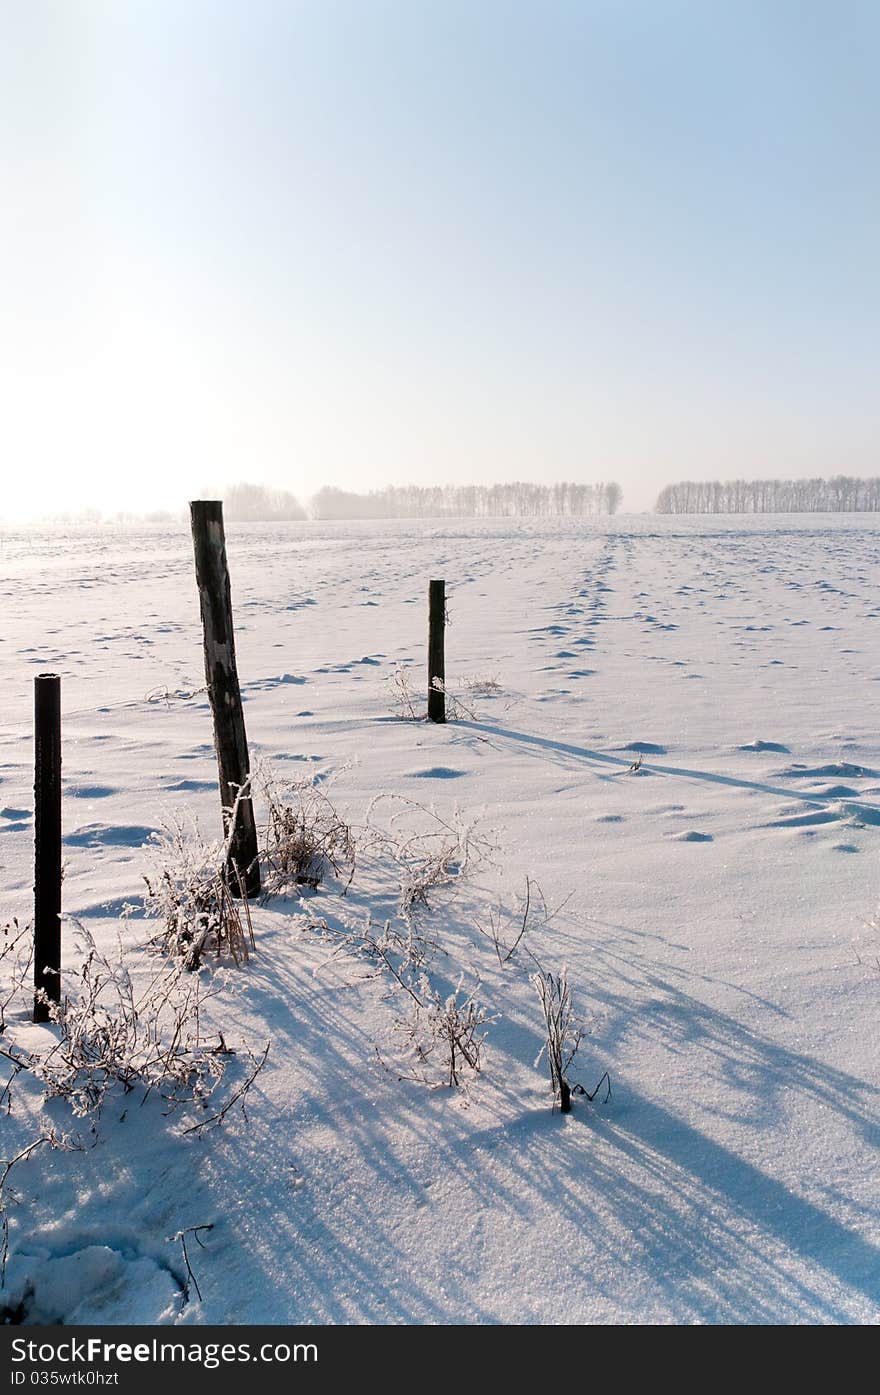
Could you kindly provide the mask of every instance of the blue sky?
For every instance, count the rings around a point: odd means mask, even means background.
[[[0,84],[8,214],[0,231],[6,282],[2,422],[7,508],[176,506],[204,486],[246,477],[308,494],[327,482],[354,489],[407,481],[618,478],[630,508],[646,508],[671,478],[877,472],[879,5],[859,2],[512,0],[239,0],[0,0],[4,37]]]

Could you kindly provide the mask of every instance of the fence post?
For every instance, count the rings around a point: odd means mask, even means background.
[[[34,680],[35,747],[35,870],[34,893],[34,1023],[49,1021],[49,1005],[42,995],[55,1004],[61,1001],[61,891],[62,871],[61,848],[61,754],[60,677],[53,674],[40,674]]]
[[[444,723],[446,719],[445,712],[445,580],[437,579],[429,581],[428,685],[428,720],[438,723]],[[439,687],[434,685],[436,679],[439,683]]]
[[[226,553],[222,506],[221,501],[194,501],[190,505],[196,572],[203,629],[206,682],[213,715],[224,832],[229,839],[228,864],[231,868],[230,891],[238,895],[240,878],[246,896],[253,897],[260,893],[260,875],[257,839],[252,800],[249,789],[250,765],[236,662],[230,584]],[[238,799],[235,825],[230,835],[230,817]],[[240,790],[248,790],[244,797],[239,798]]]

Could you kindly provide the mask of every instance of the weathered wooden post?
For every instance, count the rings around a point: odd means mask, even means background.
[[[247,897],[259,895],[260,883],[257,836],[249,784],[250,766],[239,682],[236,665],[230,584],[226,554],[222,501],[192,501],[191,506],[192,532],[204,638],[205,672],[214,725],[224,832],[229,840],[228,861],[231,871],[230,890],[237,895],[240,881]],[[235,810],[235,827],[229,827]]]
[[[445,626],[446,610],[445,597],[445,580],[436,579],[429,582],[428,687],[428,720],[439,723],[445,723]]]
[[[61,754],[60,677],[53,674],[37,675],[34,684],[35,739],[35,871],[34,894],[34,1023],[49,1021],[49,1002],[60,1003],[61,989],[61,894],[62,872],[61,827]]]

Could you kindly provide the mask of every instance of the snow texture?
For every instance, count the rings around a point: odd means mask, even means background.
[[[81,1152],[41,1148],[14,1168],[5,1308],[26,1323],[875,1323],[880,1317],[877,1190],[879,937],[869,926],[877,902],[880,802],[877,520],[837,517],[238,526],[228,536],[239,667],[252,754],[284,776],[315,775],[355,826],[383,790],[438,812],[478,811],[498,850],[423,913],[422,930],[439,944],[430,972],[450,990],[459,971],[491,1012],[480,1074],[465,1092],[423,1087],[381,1067],[396,1037],[387,983],[305,923],[394,914],[393,895],[377,864],[308,892],[253,907],[256,951],[209,1006],[213,1026],[235,1050],[272,1048],[246,1104],[209,1133],[186,1135],[158,1097],[112,1094],[97,1120],[78,1120],[21,1074],[12,1084],[12,1111],[0,1117],[0,1157],[9,1158],[49,1128],[81,1134]],[[32,880],[31,676],[51,669],[63,674],[65,905],[111,957],[121,936],[133,974],[149,975],[156,963],[142,948],[153,929],[140,915],[150,834],[180,813],[214,837],[220,823],[191,548],[186,531],[98,529],[3,533],[0,554],[4,712],[0,735],[1,919],[29,917]],[[589,1028],[572,1072],[590,1090],[607,1068],[614,1095],[552,1113],[530,966],[522,951],[503,967],[485,930],[493,906],[515,908],[528,874],[558,912],[527,944],[554,973],[566,966],[577,1013]],[[442,728],[400,718],[390,679],[400,666],[423,694],[427,580],[448,582],[447,680],[468,711]],[[31,1025],[23,999],[10,1009],[0,1045],[44,1049],[58,1029]],[[213,1224],[188,1251],[202,1299],[187,1281],[178,1231]],[[76,985],[75,938],[65,930],[65,984]]]

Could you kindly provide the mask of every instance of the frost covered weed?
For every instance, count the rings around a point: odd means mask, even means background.
[[[396,665],[393,671],[384,681],[388,684],[390,693],[390,704],[395,715],[405,720],[416,721],[425,720],[427,715],[426,709],[422,704],[421,694],[417,693],[410,682],[409,671],[401,665]]]
[[[478,832],[478,818],[465,816],[457,807],[448,821],[434,811],[402,796],[383,794],[372,800],[366,820],[380,848],[396,864],[399,884],[399,913],[406,923],[410,923],[419,911],[427,908],[441,891],[454,891],[456,883],[472,866],[490,853],[493,845],[487,836]],[[391,812],[384,823],[373,821],[387,810]],[[402,828],[404,819],[409,826]]]
[[[414,982],[400,979],[408,999],[408,1010],[396,1023],[397,1030],[407,1043],[417,1062],[416,1071],[410,1077],[424,1084],[436,1086],[461,1087],[480,1072],[482,1047],[486,1036],[485,1027],[493,1020],[486,1006],[463,987],[463,974],[452,993],[443,995],[423,972]]]
[[[464,988],[464,974],[452,994],[439,989],[429,975],[430,962],[442,947],[424,930],[428,912],[454,894],[464,873],[488,854],[493,845],[488,837],[477,831],[477,820],[456,809],[449,820],[413,800],[386,793],[372,799],[360,840],[371,852],[373,873],[396,882],[397,913],[377,925],[369,911],[364,915],[338,913],[330,919],[313,913],[305,902],[301,924],[333,945],[335,953],[348,953],[368,962],[387,983],[394,1000],[402,1009],[395,1021],[396,1035],[405,1044],[399,1076],[433,1086],[463,1086],[480,1072],[485,1027],[493,1020],[484,1004]]]
[[[528,947],[528,939],[535,932],[545,927],[567,902],[568,898],[552,909],[548,905],[540,885],[527,875],[524,892],[511,907],[500,903],[489,910],[486,923],[476,922],[476,929],[483,935],[491,940],[500,966],[504,968],[521,950],[534,958]]]
[[[565,967],[557,975],[540,967],[532,977],[541,1007],[545,1032],[544,1044],[535,1062],[536,1067],[545,1056],[549,1066],[554,1103],[558,1102],[561,1113],[569,1113],[571,1109],[571,1097],[574,1092],[593,1100],[603,1083],[607,1083],[606,1102],[611,1096],[611,1083],[607,1072],[603,1074],[593,1091],[589,1092],[579,1083],[571,1084],[568,1074],[584,1035],[583,1029],[573,1021],[573,1002]]]
[[[190,973],[184,960],[177,959],[150,976],[144,988],[136,988],[120,951],[119,962],[113,965],[97,948],[87,928],[72,921],[79,933],[82,961],[75,992],[65,994],[60,1004],[49,1003],[50,1021],[59,1028],[56,1043],[40,1056],[29,1055],[26,1067],[44,1083],[50,1096],[66,1098],[74,1114],[82,1117],[100,1108],[109,1088],[118,1084],[127,1092],[139,1085],[147,1095],[154,1091],[171,1104],[205,1104],[223,1077],[228,1053],[220,1037],[209,1043],[202,1035],[201,1015],[206,1001],[220,990],[217,982],[206,990],[201,975]]]
[[[402,997],[403,1011],[395,1020],[395,1030],[404,1043],[405,1057],[409,1058],[399,1073],[399,1079],[411,1079],[428,1086],[463,1087],[480,1072],[482,1049],[487,1027],[494,1019],[475,995],[476,990],[465,991],[463,973],[452,993],[442,993],[430,979],[424,967],[414,967],[407,957],[399,955],[399,942],[389,935],[389,926],[386,922],[383,935],[368,941],[370,949],[386,971]],[[414,1056],[415,1066],[408,1065]]]
[[[498,697],[504,690],[494,675],[470,675],[453,682],[434,679],[433,686],[445,694],[447,720],[478,720],[478,716],[469,704],[473,699]],[[404,720],[419,721],[427,719],[426,696],[413,687],[410,676],[412,670],[398,664],[386,680],[390,690],[390,705],[395,714]]]
[[[353,876],[356,853],[356,843],[351,827],[341,818],[328,795],[308,778],[282,784],[264,769],[260,776],[260,783],[268,808],[268,820],[263,832],[264,885],[267,893],[282,893],[301,886],[317,888],[330,872],[338,876],[346,865]]]
[[[428,965],[437,944],[421,935],[411,923],[399,929],[389,918],[378,928],[368,913],[360,922],[353,920],[332,927],[324,917],[306,916],[304,925],[344,951],[369,961],[388,984],[392,998],[402,1007],[394,1022],[395,1033],[403,1045],[403,1061],[397,1072],[399,1079],[410,1079],[429,1086],[465,1087],[480,1071],[482,1047],[487,1027],[494,1019],[473,992],[465,992],[463,973],[451,995],[438,989],[429,976]]]
[[[466,720],[476,723],[479,721],[479,715],[472,705],[475,700],[499,697],[503,690],[496,677],[474,675],[463,677],[452,682],[448,680],[442,684],[439,679],[434,680],[436,686],[442,689],[445,695],[447,721]]]
[[[48,1097],[66,1099],[74,1115],[81,1118],[99,1111],[109,1090],[118,1085],[126,1092],[141,1086],[145,1097],[154,1091],[170,1105],[205,1105],[224,1075],[229,1052],[221,1035],[208,1039],[201,1028],[204,1005],[221,990],[222,981],[214,979],[206,990],[203,976],[189,972],[183,959],[173,960],[157,968],[155,959],[150,961],[151,972],[143,985],[137,987],[128,969],[121,944],[115,964],[97,948],[87,927],[68,917],[64,923],[77,931],[77,948],[82,957],[78,976],[65,978],[66,990],[60,1003],[46,1001],[54,1039],[45,1049],[27,1050],[9,1042],[0,1047],[0,1055],[13,1066],[13,1080],[23,1072],[42,1083]],[[31,987],[19,964],[13,976],[12,995],[30,996]],[[11,1079],[4,1092],[7,1112],[12,1108]]]
[[[461,678],[459,686],[473,697],[495,697],[500,695],[504,689],[495,675],[472,675]]]
[[[553,1093],[562,1113],[571,1112],[571,1087],[566,1075],[578,1050],[583,1032],[572,1024],[573,1007],[571,991],[567,979],[567,972],[564,967],[558,975],[540,969],[531,979],[537,992],[544,1020],[545,1040],[535,1064],[537,1067],[543,1055],[547,1058]]]
[[[91,1132],[97,1137],[95,1120],[112,1091],[141,1091],[141,1104],[152,1094],[162,1100],[165,1114],[181,1109],[197,1110],[197,1118],[182,1129],[184,1133],[203,1132],[222,1122],[236,1105],[244,1109],[244,1098],[266,1061],[269,1046],[233,1091],[223,1090],[214,1101],[232,1055],[221,1034],[207,1036],[202,1024],[205,1006],[223,987],[222,978],[212,977],[205,988],[205,975],[191,972],[181,957],[158,966],[154,957],[147,960],[151,972],[139,987],[128,970],[121,944],[114,963],[98,950],[88,929],[68,916],[64,923],[76,929],[81,963],[78,975],[67,975],[61,1003],[49,1002],[49,1046],[26,1050],[4,1035],[0,1055],[13,1070],[0,1096],[5,1114],[13,1112],[13,1088],[22,1077],[38,1082],[48,1099],[64,1099],[75,1118],[91,1118]],[[35,1138],[11,1158],[0,1159],[0,1285],[2,1289],[9,1242],[7,1204],[18,1199],[8,1184],[13,1168],[44,1145],[70,1152],[86,1146],[76,1135],[50,1130]],[[19,945],[30,926],[18,927],[4,948],[0,989],[7,1007],[19,996],[31,1002],[30,958]]]
[[[399,928],[389,919],[378,929],[369,911],[361,919],[339,916],[338,923],[332,924],[325,918],[307,912],[301,923],[303,929],[318,934],[322,939],[335,946],[335,951],[346,952],[379,966],[380,970],[394,964],[397,973],[423,968],[439,948],[436,942],[425,937],[411,924]]]
[[[21,923],[16,918],[3,925],[0,937],[0,1034],[6,1028],[6,1013],[21,987],[29,979],[33,956],[33,926],[31,922]]]
[[[143,879],[147,889],[145,904],[146,912],[162,921],[162,928],[152,941],[153,945],[191,970],[198,969],[207,953],[219,958],[226,954],[237,964],[247,962],[253,943],[253,933],[247,901],[244,897],[234,899],[230,885],[226,843],[203,841],[195,824],[188,832],[180,821],[173,821],[164,833],[152,835],[154,871]]]

